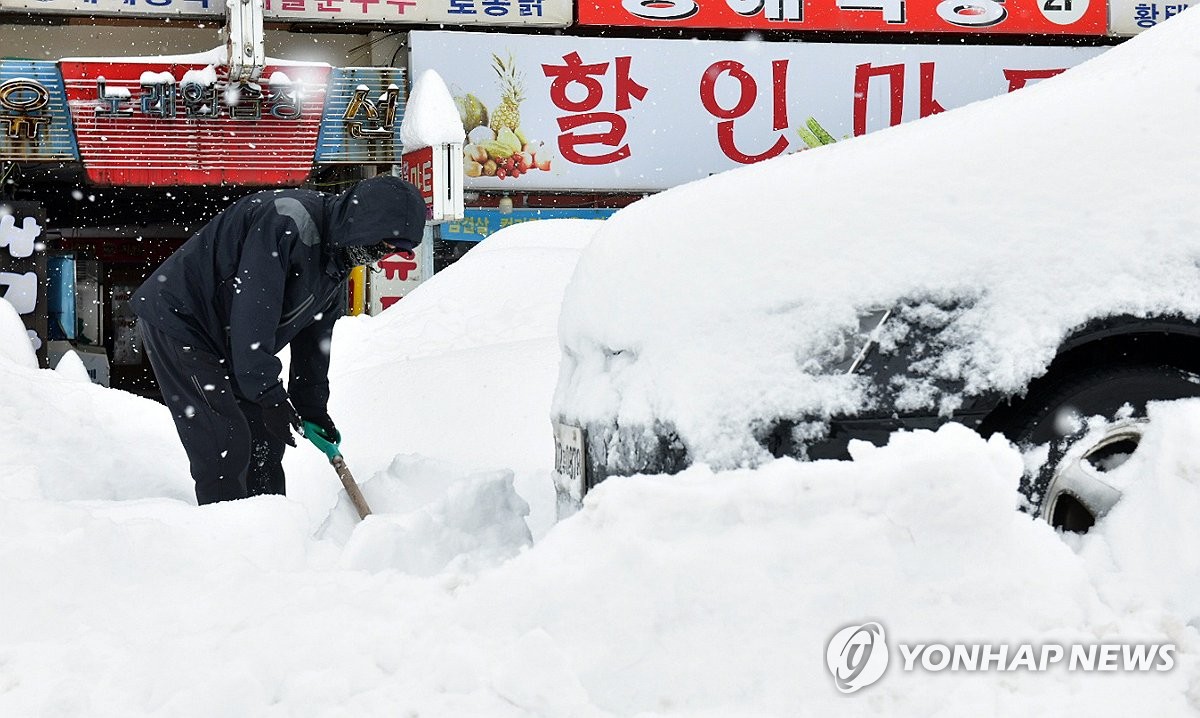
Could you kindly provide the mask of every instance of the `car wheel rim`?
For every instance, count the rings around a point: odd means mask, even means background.
[[[1084,437],[1088,442],[1086,448],[1073,447],[1066,458],[1059,463],[1049,482],[1041,516],[1056,528],[1068,531],[1083,532],[1108,513],[1121,497],[1122,493],[1113,483],[1108,474],[1126,461],[1140,445],[1146,423],[1144,419],[1118,421],[1108,426],[1100,436],[1095,438]]]

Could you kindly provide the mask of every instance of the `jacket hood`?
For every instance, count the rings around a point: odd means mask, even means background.
[[[366,246],[386,240],[401,244],[408,243],[410,248],[420,243],[426,221],[426,207],[418,189],[410,183],[397,177],[382,175],[358,182],[342,193],[327,200],[327,239],[333,247]]]

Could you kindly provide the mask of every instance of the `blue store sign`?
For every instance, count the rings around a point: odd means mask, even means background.
[[[513,209],[509,214],[502,213],[497,209],[477,209],[467,208],[464,219],[439,225],[440,240],[478,242],[497,231],[511,225],[535,220],[568,218],[583,219],[605,219],[614,213],[616,209],[566,209],[554,208],[532,209]]]
[[[0,59],[0,160],[33,161],[62,160],[78,160],[79,156],[65,94],[63,81],[56,62],[9,59]]]
[[[397,68],[352,67],[334,69],[328,92],[316,152],[316,164],[346,164],[399,163],[402,152],[401,127],[406,103],[404,70]]]

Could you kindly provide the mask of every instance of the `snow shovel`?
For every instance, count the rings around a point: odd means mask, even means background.
[[[370,509],[346,463],[340,451],[339,445],[331,440],[318,425],[304,420],[303,425],[304,436],[326,455],[337,473],[361,520],[371,513]]]

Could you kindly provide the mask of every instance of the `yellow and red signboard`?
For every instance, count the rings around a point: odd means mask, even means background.
[[[613,26],[709,28],[720,29],[908,32],[993,33],[1065,35],[1105,35],[1107,28],[1107,0],[582,0],[578,6],[578,22],[582,25]]]

